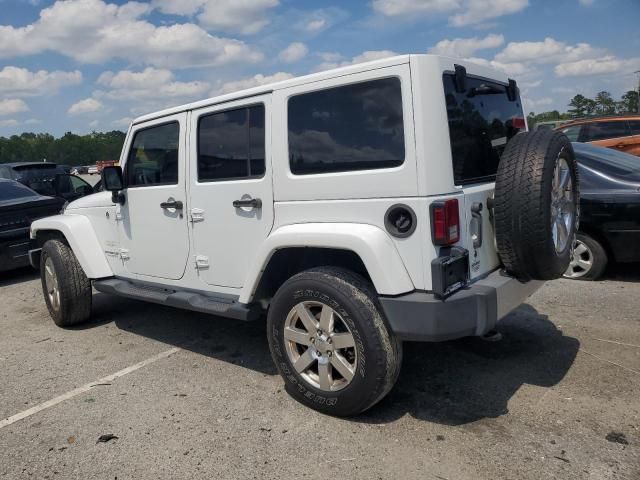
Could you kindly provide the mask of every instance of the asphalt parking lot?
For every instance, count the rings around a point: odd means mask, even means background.
[[[359,418],[340,419],[323,416],[296,403],[287,395],[270,359],[263,322],[244,323],[98,294],[94,294],[94,322],[79,329],[58,329],[48,317],[37,275],[27,270],[2,275],[0,289],[0,478],[214,478],[218,479],[267,478],[539,479],[543,478],[640,479],[640,268],[636,265],[617,272],[602,282],[586,283],[563,280],[551,282],[500,324],[503,341],[491,343],[472,338],[441,344],[406,344],[401,378],[390,396]],[[108,433],[117,437],[103,443],[97,440]]]

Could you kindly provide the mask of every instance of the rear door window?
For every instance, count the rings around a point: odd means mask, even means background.
[[[397,167],[404,163],[405,153],[401,83],[399,78],[391,77],[326,89],[294,96],[288,101],[288,136],[290,168],[292,173],[299,175],[319,173],[340,172]]]
[[[581,141],[580,140],[580,135],[583,128],[583,125],[574,125],[562,129],[561,131],[568,137],[570,141],[575,142]]]
[[[444,74],[443,79],[453,162],[454,182],[459,185],[495,180],[498,165],[501,155],[509,140],[524,127],[524,115],[519,97],[514,101],[509,101],[505,84],[467,76],[467,92],[456,92],[454,74]]]
[[[606,121],[604,122],[595,122],[588,125],[587,127],[584,142],[603,140],[627,136],[631,135],[627,121]]]

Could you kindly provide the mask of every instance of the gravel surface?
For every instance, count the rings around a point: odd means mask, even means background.
[[[49,320],[37,276],[28,269],[0,276],[0,478],[69,478],[124,479],[193,478],[236,479],[240,478],[495,479],[639,479],[640,471],[640,277],[638,264],[618,271],[604,281],[593,283],[559,280],[550,283],[499,324],[504,340],[492,343],[473,338],[439,344],[405,344],[404,366],[397,385],[388,397],[366,414],[348,420],[323,416],[296,403],[286,393],[269,356],[264,322],[244,323],[98,294],[94,294],[94,321],[81,328],[59,329]],[[57,398],[55,404],[3,427],[3,420]]]

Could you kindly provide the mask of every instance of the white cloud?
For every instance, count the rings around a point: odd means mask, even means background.
[[[54,71],[50,72],[42,70],[32,72],[26,69],[13,66],[6,66],[0,72],[0,94],[6,95],[27,96],[32,96],[56,93],[60,88],[75,85],[82,83],[82,75],[80,71],[67,72],[61,71]]]
[[[27,125],[37,125],[42,123],[42,121],[38,119],[33,118],[25,120],[24,124]]]
[[[0,101],[0,116],[8,115],[12,115],[16,113],[24,112],[29,110],[29,108],[23,100],[19,99],[5,99]]]
[[[210,94],[214,96],[220,94],[230,93],[263,85],[283,81],[294,77],[292,74],[284,72],[278,72],[272,75],[266,75],[258,74],[249,78],[227,82],[221,85],[222,86]]]
[[[349,60],[340,61],[343,57],[338,54],[329,52],[319,54],[324,61],[316,67],[316,71],[328,70],[340,67],[382,59],[399,55],[398,53],[390,50],[380,50],[378,51],[366,51],[361,54],[356,56]]]
[[[373,0],[373,6],[374,10],[386,16],[406,16],[418,14],[428,14],[453,11],[461,7],[461,0]]]
[[[112,122],[112,125],[117,127],[126,128],[130,125],[133,120],[133,118],[129,117],[123,117]]]
[[[310,20],[305,24],[304,28],[309,32],[315,33],[316,32],[323,31],[327,24],[326,20],[322,18],[318,18],[320,19],[314,19]]]
[[[562,63],[555,66],[555,74],[559,77],[584,76],[617,73],[630,72],[640,69],[640,58],[623,59],[610,55],[604,57],[580,60],[572,62]]]
[[[528,0],[373,0],[372,6],[375,11],[385,16],[410,18],[416,16],[424,16],[448,13],[453,15],[448,19],[450,24],[457,27],[479,24],[494,18],[519,12],[528,6]]]
[[[0,127],[11,127],[18,126],[19,124],[19,122],[17,120],[13,119],[7,119],[5,120],[0,120]]]
[[[490,34],[483,38],[474,37],[472,38],[457,38],[452,40],[446,39],[440,41],[433,47],[429,51],[429,53],[454,57],[464,58],[473,55],[476,51],[484,49],[496,48],[500,46],[504,43],[504,35]]]
[[[534,108],[552,105],[553,103],[553,99],[548,97],[542,97],[544,98],[536,99],[530,99],[528,98],[524,100],[525,105],[529,108],[533,109]]]
[[[496,55],[495,60],[502,62],[522,62],[527,61],[537,63],[550,63],[576,61],[585,58],[591,58],[603,54],[603,50],[594,48],[589,43],[579,43],[575,45],[570,45],[547,36],[543,41],[533,42],[529,41],[523,42],[511,42],[506,46],[504,50]]]
[[[499,62],[495,60],[489,60],[482,58],[476,58],[472,57],[464,60],[471,62],[476,63],[483,66],[493,68],[501,71],[509,75],[520,76],[529,73],[529,70],[527,66],[521,63],[505,63]]]
[[[74,104],[69,108],[68,113],[72,115],[76,115],[96,112],[97,111],[103,108],[103,105],[100,101],[93,98],[87,98]]]
[[[279,4],[279,0],[210,0],[205,3],[202,13],[197,17],[201,24],[214,30],[229,32],[238,32],[244,34],[254,34],[260,31],[268,22],[266,13],[270,9],[275,7]]]
[[[89,122],[89,126],[92,128],[96,128],[99,124],[100,123],[99,120],[96,119]]]
[[[136,64],[179,67],[223,65],[232,62],[255,62],[263,59],[262,54],[253,50],[242,41],[212,36],[200,27],[191,23],[156,26],[140,18],[151,11],[151,5],[134,2],[129,2],[122,5],[108,4],[101,0],[78,0],[74,1],[58,1],[51,6],[42,10],[37,21],[24,27],[0,26],[0,57],[10,57],[54,51],[84,63],[101,63],[117,58]]]
[[[308,52],[308,48],[304,43],[298,42],[293,42],[287,47],[279,53],[278,58],[282,61],[286,63],[292,63],[296,62],[300,60],[306,56]]]
[[[528,6],[528,0],[467,0],[464,5],[465,11],[452,16],[449,20],[450,24],[458,27],[482,23],[482,22],[502,16],[516,13],[524,9]]]
[[[279,0],[154,0],[151,5],[164,13],[183,16],[193,16],[197,14],[198,21],[204,26],[212,30],[245,34],[254,34],[260,31],[268,23],[267,12],[279,4]]]
[[[152,100],[186,98],[193,100],[203,97],[210,88],[209,82],[197,81],[187,82],[175,81],[173,72],[167,69],[159,69],[148,67],[142,71],[138,72],[124,70],[116,73],[109,71],[103,72],[98,79],[97,83],[108,88],[108,91],[97,91],[94,95],[98,97],[116,101],[123,100]]]

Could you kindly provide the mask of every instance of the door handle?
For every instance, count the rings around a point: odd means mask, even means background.
[[[171,209],[182,210],[183,208],[183,202],[181,201],[171,201],[169,202],[162,202],[159,206],[163,209]]]
[[[260,198],[254,198],[252,199],[234,200],[232,205],[236,208],[249,207],[257,209],[260,209],[262,206],[262,202]]]

